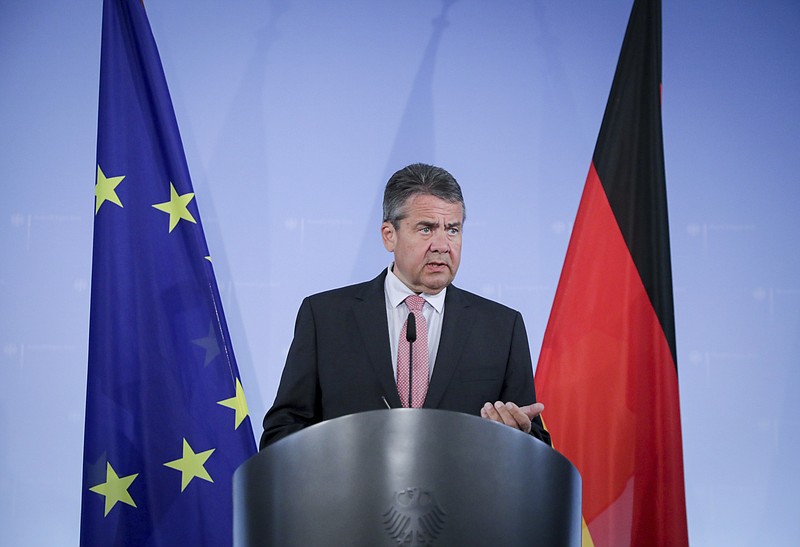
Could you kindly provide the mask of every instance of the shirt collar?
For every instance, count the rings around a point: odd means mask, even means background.
[[[403,283],[393,272],[393,263],[388,268],[385,283],[385,291],[392,308],[397,308],[409,295],[416,294]],[[444,305],[445,296],[447,289],[446,287],[435,295],[426,293],[420,295],[435,309],[437,313],[442,313]]]

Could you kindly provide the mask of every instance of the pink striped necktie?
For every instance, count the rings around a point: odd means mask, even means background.
[[[413,360],[410,357],[409,342],[407,338],[408,319],[404,324],[401,331],[398,347],[397,376],[397,383],[398,391],[403,407],[409,407],[409,374],[410,362],[413,361],[411,398],[411,407],[416,408],[422,407],[427,393],[429,381],[429,366],[428,343],[427,323],[422,311],[425,301],[421,296],[411,295],[406,298],[405,302],[410,312],[415,313],[417,338],[413,343]]]

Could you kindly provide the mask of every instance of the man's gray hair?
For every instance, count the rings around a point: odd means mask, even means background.
[[[451,203],[459,203],[462,208],[462,223],[466,217],[465,205],[460,186],[452,175],[443,168],[421,163],[415,163],[407,166],[399,170],[390,177],[385,189],[383,201],[383,221],[391,223],[395,228],[399,228],[399,223],[406,215],[405,206],[409,199],[416,195],[430,195]]]

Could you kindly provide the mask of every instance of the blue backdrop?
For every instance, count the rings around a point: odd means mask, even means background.
[[[468,210],[459,285],[521,310],[536,360],[621,45],[632,1],[429,0],[267,1],[150,1],[146,3],[170,88],[253,420],[258,425],[275,392],[299,302],[306,294],[372,277],[391,260],[379,241],[381,190],[389,173],[413,161],[435,162],[451,171],[463,186]],[[800,389],[800,280],[797,155],[800,148],[800,6],[795,0],[664,2],[664,134],[671,229],[689,530],[692,545],[792,545],[800,534],[796,511],[800,479],[796,466],[800,429],[790,396]],[[10,545],[78,544],[95,166],[101,1],[0,3],[0,473],[0,530]]]

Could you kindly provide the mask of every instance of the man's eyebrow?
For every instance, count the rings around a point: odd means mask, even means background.
[[[437,221],[430,221],[422,220],[416,223],[416,227],[425,227],[436,228],[440,226],[440,223]],[[448,223],[445,225],[445,229],[456,228],[460,228],[463,222],[457,221],[455,222]]]

